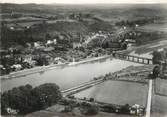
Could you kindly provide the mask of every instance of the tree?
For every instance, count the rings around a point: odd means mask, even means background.
[[[42,109],[57,103],[61,98],[62,97],[60,91],[59,92],[59,87],[55,84],[51,83],[48,83],[41,85],[33,89],[33,95],[37,97],[37,103],[39,104],[37,104],[39,109]]]
[[[51,83],[48,83],[41,85],[33,89],[31,85],[19,86],[21,87],[14,88],[11,90],[4,92],[1,96],[1,109],[2,115],[8,115],[7,108],[14,109],[12,110],[17,110],[17,111],[19,115],[23,115],[34,111],[40,110],[57,103],[61,98],[62,97],[60,91],[59,92],[59,87],[55,84]]]
[[[152,57],[153,64],[160,64],[161,61],[163,61],[163,58],[160,52],[156,51],[154,51],[153,54],[153,59]]]
[[[4,92],[2,95],[1,99],[2,105],[2,109],[1,107],[2,114],[8,114],[6,109],[9,108],[16,109],[14,110],[19,110],[19,114],[24,114],[30,112],[28,101],[30,101],[30,98],[29,98],[31,95],[32,86],[30,85],[24,85],[26,86],[21,86],[8,91],[9,92]]]
[[[123,49],[127,49],[127,44],[128,43],[124,42],[122,43],[121,44],[121,48]]]
[[[37,63],[38,66],[49,65],[49,63],[46,57],[47,56],[43,56],[41,55],[36,59]]]
[[[129,114],[130,112],[130,108],[129,104],[125,104],[125,105],[121,107],[120,112],[124,114]]]
[[[152,76],[154,79],[157,78],[161,71],[161,67],[158,65],[154,67],[153,71],[153,75]]]
[[[93,103],[91,103],[83,102],[81,105],[81,112],[86,115],[94,115],[98,113],[99,111],[99,109],[97,105]]]

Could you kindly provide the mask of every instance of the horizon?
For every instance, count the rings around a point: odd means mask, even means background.
[[[167,4],[167,1],[165,0],[69,0],[71,1],[67,0],[46,0],[48,1],[44,0],[1,0],[0,3],[13,4],[59,4],[80,5],[84,4],[86,5],[103,4],[107,4],[105,5],[110,4]]]
[[[16,3],[4,2],[0,2],[0,4],[12,4],[25,5],[29,5],[27,4],[31,5],[30,4],[34,5],[32,4],[37,5],[159,5],[157,4],[163,5],[167,5],[167,1],[166,3],[82,3],[78,4],[72,3],[32,3],[34,2],[30,3],[32,2],[26,3]]]

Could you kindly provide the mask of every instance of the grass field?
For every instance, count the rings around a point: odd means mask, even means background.
[[[167,80],[161,79],[156,79],[154,83],[155,85],[154,84],[155,88],[154,86],[155,90],[153,91],[154,93],[153,92],[152,104],[152,116],[150,117],[167,117]]]
[[[167,23],[159,24],[155,24],[157,23],[153,24],[150,24],[142,26],[140,26],[136,29],[143,31],[148,31],[146,32],[152,31],[150,32],[154,31],[158,31],[167,32]]]
[[[152,116],[150,117],[167,117],[167,97],[166,96],[154,95],[153,94],[152,105]],[[158,115],[160,116],[157,116]]]
[[[85,97],[89,98],[93,98],[98,101],[109,103],[122,105],[127,104],[133,105],[134,104],[138,104],[144,106],[146,105],[147,93],[148,88],[147,85],[143,85],[143,84],[129,82],[117,81],[107,81],[99,85],[93,87],[87,90],[85,90],[81,92],[74,95],[75,96],[81,98]]]
[[[158,78],[155,82],[155,92],[161,95],[163,95],[167,96],[167,80],[159,79]]]

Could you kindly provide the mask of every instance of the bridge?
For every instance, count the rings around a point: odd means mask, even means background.
[[[102,77],[101,79],[89,81],[81,84],[82,85],[77,86],[64,90],[61,91],[61,92],[65,98],[66,95],[67,96],[74,94],[87,89],[94,86],[104,82],[105,81]]]
[[[113,56],[116,58],[129,61],[132,62],[143,64],[152,64],[152,59],[141,57],[130,55],[128,55],[120,53],[113,53]]]

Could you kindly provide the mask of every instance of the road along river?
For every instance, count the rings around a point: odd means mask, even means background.
[[[91,80],[95,77],[97,77],[105,74],[110,72],[112,73],[132,65],[136,66],[143,65],[141,64],[116,59],[106,58],[102,58],[102,59],[91,61],[81,64],[81,63],[73,65],[69,65],[52,69],[42,72],[27,75],[17,78],[2,80],[1,81],[1,91],[3,92],[19,86],[29,84],[33,86],[33,87],[38,86],[45,83],[55,83],[59,85],[61,90],[67,89],[81,84],[85,82],[87,82]]]

